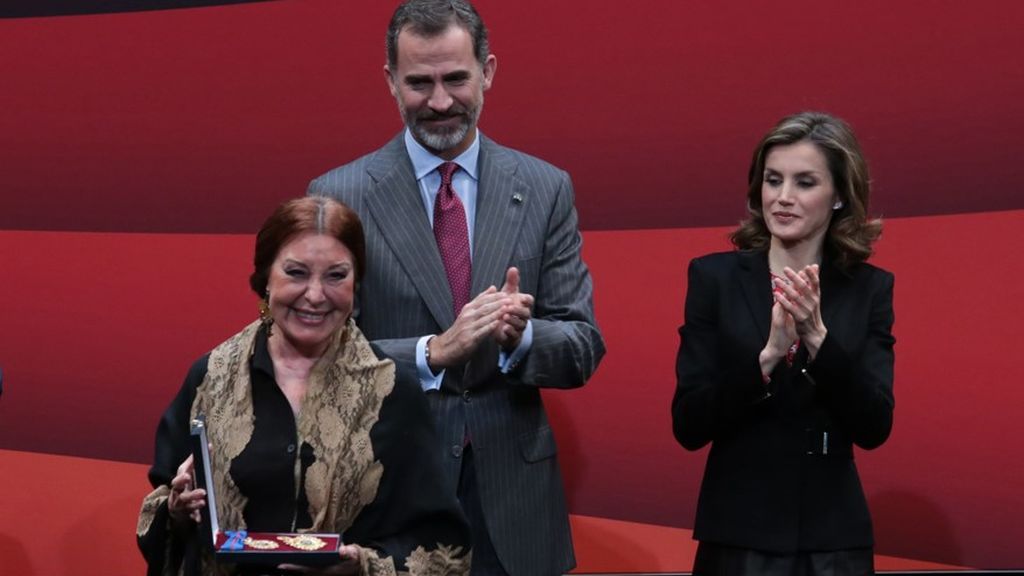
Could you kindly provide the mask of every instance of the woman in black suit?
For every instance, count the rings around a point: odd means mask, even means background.
[[[852,445],[871,450],[884,442],[891,431],[893,406],[893,274],[866,263],[882,223],[868,218],[869,182],[866,164],[852,131],[841,119],[810,111],[785,118],[763,138],[752,157],[747,198],[750,215],[731,236],[738,250],[695,258],[689,265],[685,318],[677,360],[677,387],[672,406],[674,435],[683,447],[693,451],[711,443],[698,504],[694,535],[699,543],[693,574],[764,575],[873,574],[873,540],[870,516],[854,463]]]

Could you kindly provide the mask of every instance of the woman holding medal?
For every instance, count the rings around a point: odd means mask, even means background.
[[[158,425],[155,458],[149,477],[155,489],[144,500],[136,534],[151,575],[278,574],[282,568],[318,574],[469,574],[469,530],[453,493],[444,488],[429,409],[415,374],[400,373],[370,345],[351,319],[357,281],[363,276],[365,263],[363,228],[354,211],[331,199],[308,197],[285,202],[268,219],[257,235],[251,286],[260,298],[260,318],[197,361]],[[190,422],[199,416],[205,417],[219,524],[239,531],[300,533],[272,540],[238,537],[237,547],[259,550],[285,545],[303,551],[323,547],[323,540],[305,533],[342,534],[337,564],[316,571],[295,566],[255,568],[218,564],[196,535],[199,512],[207,504],[205,491],[194,487],[194,469],[190,449]]]
[[[750,215],[731,236],[738,250],[696,258],[690,263],[684,321],[677,361],[677,388],[672,407],[674,435],[683,447],[693,451],[711,443],[697,507],[694,538],[699,540],[694,575],[860,575],[873,573],[873,537],[869,512],[853,459],[853,445],[870,450],[883,443],[891,431],[893,409],[893,274],[866,263],[882,224],[868,218],[869,182],[866,164],[851,129],[840,119],[821,113],[802,113],[784,119],[763,138],[752,157],[747,198]]]

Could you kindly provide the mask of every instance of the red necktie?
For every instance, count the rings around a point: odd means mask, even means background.
[[[444,162],[438,169],[441,176],[441,184],[434,205],[434,220],[433,225],[434,233],[453,297],[454,311],[456,317],[470,298],[471,266],[467,221],[463,205],[454,191],[452,184],[453,173],[459,168],[455,162]]]

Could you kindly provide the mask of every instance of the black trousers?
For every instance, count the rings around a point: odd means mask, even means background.
[[[693,576],[874,576],[873,552],[871,548],[848,549],[835,551],[809,552],[799,552],[795,554],[775,554],[749,549],[726,546],[712,543],[699,542],[693,569]]]
[[[472,537],[472,557],[471,576],[507,576],[507,572],[503,568],[494,548],[485,521],[475,471],[472,443],[465,445],[462,455],[463,458],[457,494],[459,500],[470,524]]]

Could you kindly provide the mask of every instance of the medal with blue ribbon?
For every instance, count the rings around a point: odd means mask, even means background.
[[[220,548],[222,550],[242,550],[246,547],[244,543],[247,536],[247,530],[240,530],[238,531],[226,531],[225,533],[228,538]]]

